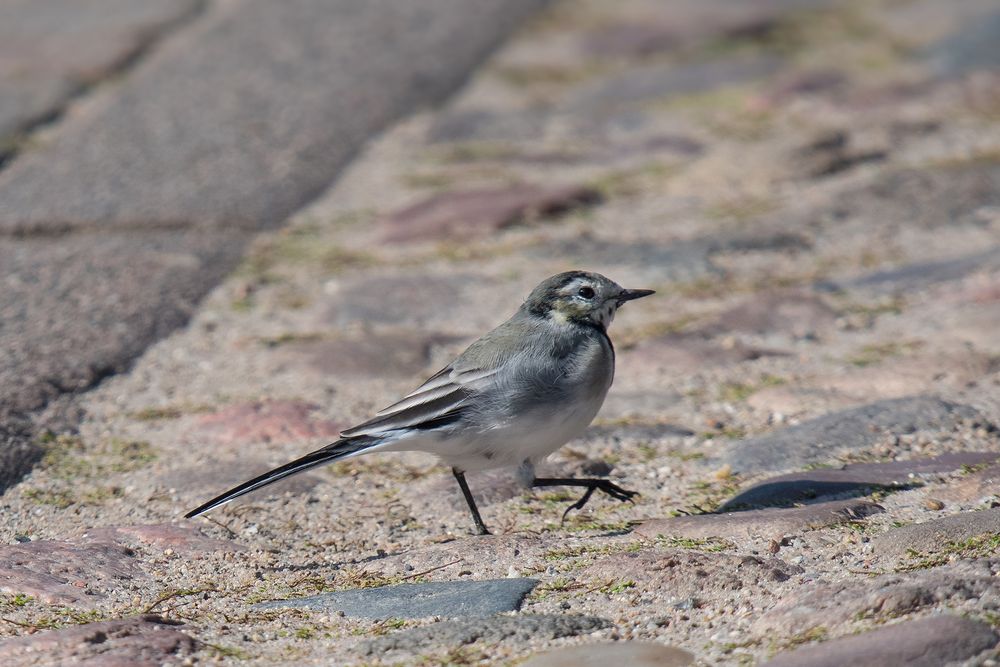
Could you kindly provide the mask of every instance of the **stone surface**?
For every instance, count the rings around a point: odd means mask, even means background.
[[[150,524],[148,525],[130,525],[94,528],[88,530],[82,537],[99,542],[112,542],[133,546],[141,544],[188,555],[222,551],[244,551],[245,547],[233,541],[209,538],[196,529],[172,524]]]
[[[874,514],[884,512],[884,508],[874,503],[856,500],[848,500],[813,504],[800,507],[753,510],[715,514],[702,514],[644,521],[634,530],[638,534],[652,539],[659,536],[704,539],[715,537],[730,538],[762,538],[779,539],[783,536],[860,520]]]
[[[864,289],[879,293],[903,293],[923,289],[941,283],[959,280],[979,270],[990,270],[1000,267],[1000,248],[991,248],[984,251],[951,259],[922,262],[891,269],[877,271],[864,275],[845,283],[843,287]]]
[[[861,667],[936,667],[950,662],[965,660],[995,646],[999,638],[988,624],[949,615],[941,615],[887,626],[863,634],[845,637],[779,654],[764,664],[768,667],[831,667],[849,664]]]
[[[376,618],[422,618],[432,616],[454,617],[463,616],[486,616],[518,609],[524,598],[537,584],[538,580],[521,578],[478,581],[456,581],[404,584],[374,588],[347,590],[303,598],[262,603],[255,607],[262,609],[295,608],[343,612],[349,617]]]
[[[133,618],[84,624],[39,633],[0,642],[0,662],[10,667],[81,664],[97,667],[159,667],[165,664],[176,664],[195,653],[200,643],[176,627],[182,624],[149,615]]]
[[[695,658],[693,654],[683,649],[649,642],[629,641],[610,643],[590,644],[553,650],[533,657],[521,664],[525,667],[604,667],[613,664],[641,667],[682,667],[693,664]]]
[[[378,7],[346,1],[300,0],[278,6],[265,0],[220,4],[140,62],[123,82],[100,90],[84,108],[67,118],[44,144],[25,151],[0,173],[0,253],[4,258],[4,290],[0,291],[0,347],[9,352],[0,358],[0,422],[36,412],[59,397],[91,387],[110,374],[123,370],[149,343],[186,322],[195,303],[236,263],[252,232],[273,227],[323,189],[368,137],[413,108],[440,100],[462,82],[468,70],[482,60],[505,33],[542,4],[537,0],[468,2],[452,0]],[[0,449],[0,489],[16,479],[38,455],[29,433]],[[76,425],[71,418],[58,431]]]
[[[134,553],[126,547],[113,543],[89,541],[82,543],[59,541],[38,541],[14,545],[0,545],[0,591],[12,594],[26,594],[46,602],[88,607],[96,605],[97,598],[104,596],[102,589],[145,578],[137,567]]]
[[[384,218],[384,240],[392,242],[464,240],[487,235],[527,219],[552,216],[583,206],[593,205],[600,200],[596,190],[587,187],[574,185],[560,186],[541,186],[527,183],[502,187],[446,192],[435,195],[394,212]]]
[[[935,169],[888,171],[872,181],[838,197],[837,202],[826,214],[840,226],[852,220],[861,219],[880,226],[899,226],[931,229],[974,222],[978,212],[984,208],[1000,204],[1000,162],[987,160],[982,164],[963,163]]]
[[[960,75],[975,70],[1000,70],[1000,57],[996,45],[1000,38],[1000,12],[994,12],[989,15],[975,18],[964,25],[952,35],[943,39],[928,49],[925,54],[939,73],[948,76]]]
[[[216,413],[199,416],[191,430],[191,438],[223,445],[247,445],[253,443],[290,442],[320,438],[336,438],[344,425],[333,421],[310,417],[320,406],[301,401],[285,400],[268,400],[230,406]]]
[[[590,633],[612,626],[608,620],[590,616],[517,614],[519,615],[443,621],[428,626],[406,630],[363,642],[358,646],[359,653],[382,657],[385,652],[402,651],[409,653],[418,653],[441,646],[456,647],[482,642],[492,645],[507,641],[525,644],[542,639],[556,639]]]
[[[723,85],[749,81],[766,76],[776,69],[777,62],[769,57],[749,56],[743,58],[694,63],[686,65],[665,65],[657,63],[637,68],[626,73],[582,88],[569,98],[568,106],[599,110],[700,92]]]
[[[902,488],[918,482],[921,475],[933,475],[957,471],[967,466],[978,466],[996,461],[1000,455],[989,452],[961,452],[925,459],[904,460],[885,463],[868,463],[848,464],[838,469],[824,468],[787,474],[767,479],[741,491],[722,506],[722,510],[756,506],[784,505],[801,502],[806,502],[829,496],[842,495],[860,495],[879,488]]]
[[[358,323],[410,324],[421,329],[434,328],[436,317],[450,315],[457,311],[463,311],[472,305],[469,294],[470,288],[482,284],[482,278],[469,274],[454,276],[425,275],[416,281],[410,276],[405,275],[346,280],[337,284],[336,292],[329,301],[324,321],[336,326]]]
[[[753,622],[752,631],[770,636],[797,636],[819,627],[831,628],[862,619],[882,619],[895,618],[936,606],[958,608],[969,601],[980,600],[992,605],[1000,593],[995,576],[999,565],[995,559],[979,559],[909,572],[878,575],[861,580],[832,582],[821,580],[808,587],[790,592]]]
[[[948,549],[956,549],[972,540],[985,536],[1000,534],[1000,508],[993,508],[972,512],[965,512],[920,523],[892,529],[874,538],[872,544],[874,552],[883,558],[893,559],[918,558],[922,555],[932,555]]]
[[[146,49],[173,26],[194,14],[204,3],[199,0],[159,0],[137,3],[126,0],[11,0],[0,5],[0,163],[12,136],[58,114],[73,95],[126,67]]]
[[[210,466],[184,466],[168,470],[155,477],[157,486],[169,492],[175,492],[186,498],[189,502],[206,500],[206,493],[220,492],[269,471],[284,461],[275,459],[265,460],[256,457],[240,456],[234,458],[232,449],[228,449],[218,455],[217,463]],[[274,497],[286,494],[301,494],[310,491],[323,481],[323,477],[318,474],[304,473],[277,482],[248,497]],[[307,453],[308,449],[303,448],[302,454]]]
[[[720,314],[716,320],[706,327],[714,333],[741,332],[758,334],[783,333],[799,338],[815,337],[817,333],[832,326],[839,314],[819,296],[798,289],[758,293],[741,304]]]
[[[972,407],[953,403],[929,396],[918,396],[883,401],[827,415],[759,437],[736,442],[729,445],[723,459],[736,470],[757,472],[801,467],[809,464],[835,461],[838,454],[866,449],[888,435],[901,435],[922,431],[951,432],[963,421],[984,423],[984,417]]]
[[[724,553],[711,553],[682,549],[669,549],[617,554],[602,557],[580,571],[578,576],[584,576],[605,582],[610,586],[623,582],[633,582],[638,590],[667,590],[672,599],[701,599],[707,596],[729,599],[772,590],[780,584],[803,572],[801,567],[776,558],[765,558]]]
[[[429,367],[435,349],[454,345],[464,339],[454,336],[408,330],[375,334],[370,334],[360,337],[348,337],[295,342],[285,345],[289,353],[302,362],[305,370],[335,377],[380,377],[389,376],[413,378],[422,373],[430,374],[436,370]]]

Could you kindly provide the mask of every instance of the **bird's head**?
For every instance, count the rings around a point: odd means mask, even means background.
[[[545,317],[559,323],[573,322],[598,326],[604,330],[610,325],[618,308],[626,302],[653,294],[653,290],[639,289],[626,289],[601,274],[581,271],[570,271],[553,276],[545,280],[533,290],[522,308],[536,316]]]

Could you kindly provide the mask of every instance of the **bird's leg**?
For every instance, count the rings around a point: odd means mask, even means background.
[[[570,511],[582,509],[590,499],[595,491],[599,490],[620,501],[635,502],[631,499],[639,493],[637,492],[626,490],[606,479],[588,478],[535,478],[532,482],[532,487],[561,486],[571,486],[586,487],[586,491],[580,499],[568,507],[562,516],[563,522]]]
[[[461,489],[472,515],[477,531],[479,535],[489,535],[491,534],[485,525],[480,515],[479,511],[466,481],[464,472],[453,467],[452,471]]]

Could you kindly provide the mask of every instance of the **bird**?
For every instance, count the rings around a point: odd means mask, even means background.
[[[599,273],[575,270],[551,276],[536,286],[513,316],[471,344],[466,350],[416,389],[362,423],[341,432],[337,441],[232,488],[184,515],[191,519],[251,492],[308,469],[368,453],[396,451],[422,451],[434,454],[450,468],[466,502],[478,535],[490,535],[466,479],[466,473],[501,467],[516,467],[517,480],[526,487],[563,486],[585,488],[584,494],[563,513],[582,509],[597,490],[617,500],[632,502],[637,493],[623,488],[604,478],[560,478],[536,477],[535,468],[542,460],[584,432],[600,409],[614,378],[615,351],[607,331],[618,309],[627,302],[655,294],[651,289],[627,289]]]

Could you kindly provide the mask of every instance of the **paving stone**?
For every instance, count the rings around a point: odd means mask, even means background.
[[[767,479],[743,490],[721,507],[722,511],[752,506],[771,506],[813,501],[819,498],[838,495],[861,495],[880,488],[899,488],[909,486],[919,481],[921,475],[936,475],[954,472],[968,466],[977,466],[991,463],[1000,458],[1000,454],[989,452],[958,452],[931,458],[896,461],[885,463],[865,463],[849,464],[839,468],[823,468],[783,475]]]
[[[859,220],[880,227],[898,226],[930,229],[974,223],[981,208],[1000,205],[1000,161],[973,162],[934,169],[891,171],[878,177],[874,181],[838,196],[836,204],[823,214],[841,230],[848,221]]]
[[[949,483],[947,487],[936,491],[936,495],[942,500],[962,503],[975,502],[994,497],[1000,493],[1000,464],[991,464],[983,469],[968,473],[960,478]]]
[[[601,199],[599,193],[591,188],[577,185],[547,186],[528,184],[517,184],[508,186],[444,192],[391,213],[382,220],[385,240],[393,243],[435,240],[459,240],[486,236],[526,219],[556,215],[578,208],[595,204]]]
[[[26,594],[48,603],[93,607],[97,599],[104,596],[103,590],[146,577],[138,570],[134,553],[129,548],[116,544],[91,541],[78,543],[62,541],[38,541],[15,545],[0,545],[0,590],[13,594]]]
[[[510,616],[442,621],[428,626],[400,631],[386,636],[362,642],[357,649],[362,654],[382,657],[386,652],[399,651],[410,653],[419,653],[444,646],[451,648],[481,642],[490,646],[507,641],[523,645],[533,642],[557,639],[595,632],[612,626],[608,620],[592,616],[519,614]]]
[[[674,598],[685,600],[709,597],[715,600],[745,598],[750,595],[772,593],[778,585],[803,572],[802,568],[775,558],[764,558],[719,552],[705,552],[683,549],[647,550],[605,556],[580,570],[578,577],[585,580],[614,582],[633,581],[638,590],[667,590]]]
[[[995,646],[999,638],[988,624],[949,615],[940,615],[887,626],[863,634],[844,637],[782,653],[765,663],[766,667],[837,667],[847,664],[863,667],[934,667],[970,658]]]
[[[431,143],[470,141],[528,141],[541,138],[552,114],[541,110],[498,111],[486,108],[448,109],[434,119],[428,131],[428,139]]]
[[[727,85],[758,79],[773,73],[778,68],[778,61],[770,57],[758,56],[748,56],[740,58],[685,64],[654,64],[633,68],[608,79],[585,85],[569,97],[566,108],[595,112],[610,108],[702,92]]]
[[[176,627],[183,624],[151,615],[125,619],[84,624],[29,635],[0,642],[0,662],[9,667],[82,664],[93,667],[159,667],[166,664],[177,664],[197,651],[201,644]]]
[[[881,362],[850,370],[845,373],[833,373],[811,379],[805,383],[819,389],[838,393],[851,398],[855,402],[904,397],[918,392],[939,390],[948,386],[960,389],[975,381],[987,376],[994,371],[994,357],[990,354],[964,345],[953,350],[939,349],[921,349],[900,357],[892,357]]]
[[[217,461],[211,465],[203,464],[172,469],[157,475],[155,482],[157,488],[174,492],[190,501],[196,500],[200,502],[206,499],[204,495],[211,490],[222,491],[266,472],[286,461],[284,457],[267,460],[242,456],[234,458],[231,450],[227,450],[219,456]],[[299,495],[310,491],[323,481],[321,474],[302,473],[272,484],[257,493],[259,497],[279,497],[286,494]],[[302,455],[309,450],[303,448]]]
[[[435,349],[442,347],[450,348],[467,339],[444,334],[429,334],[410,330],[367,335],[362,337],[324,339],[290,343],[283,345],[291,356],[306,363],[302,365],[310,371],[334,377],[403,377],[410,378],[432,370],[428,367]]]
[[[169,549],[176,553],[190,555],[221,551],[244,551],[245,547],[230,540],[209,538],[196,529],[172,524],[150,524],[146,525],[127,525],[95,528],[89,529],[82,538],[102,542],[111,542],[133,546],[140,544],[153,546],[162,549]]]
[[[838,313],[819,296],[802,290],[781,290],[757,293],[738,305],[722,313],[711,323],[703,327],[702,331],[718,333],[741,332],[757,334],[782,333],[798,338],[812,338],[835,324]]]
[[[261,609],[298,608],[331,612],[342,611],[349,617],[374,618],[421,618],[433,616],[451,617],[470,616],[486,616],[519,609],[524,598],[537,584],[538,580],[522,578],[475,581],[471,580],[406,584],[374,588],[346,590],[302,598],[261,603],[254,606]]]
[[[421,328],[433,326],[441,315],[449,316],[457,312],[465,312],[471,305],[469,293],[471,288],[480,286],[483,282],[482,276],[467,273],[451,276],[422,275],[419,281],[408,275],[379,275],[344,281],[338,284],[335,294],[331,297],[323,321],[335,326],[357,323],[409,324]]]
[[[914,263],[897,268],[873,272],[837,285],[839,289],[862,289],[878,293],[902,293],[920,290],[942,283],[960,280],[977,271],[1000,268],[1000,248],[991,248],[985,251],[951,259]]]
[[[892,529],[872,539],[873,552],[881,557],[891,559],[919,559],[920,555],[933,555],[984,536],[1000,534],[1000,507],[977,511],[967,512]]]
[[[10,0],[0,5],[0,162],[5,151],[2,147],[14,134],[25,131],[57,114],[71,97],[86,87],[112,75],[130,63],[136,56],[175,24],[194,14],[204,3],[199,0],[158,0],[137,3],[125,0]]]
[[[990,15],[978,17],[964,25],[952,35],[938,42],[925,51],[924,55],[929,59],[938,73],[947,76],[954,76],[977,70],[1000,70],[1000,54],[995,46],[1000,40],[1000,11]]]
[[[987,424],[985,418],[975,409],[970,406],[948,402],[932,396],[916,396],[882,401],[859,407],[830,414],[759,437],[731,443],[722,459],[736,470],[754,472],[785,469],[832,461],[841,453],[863,450],[875,444],[887,435],[902,435],[920,431],[951,432],[963,422]]]
[[[782,350],[752,346],[737,340],[718,340],[709,338],[698,332],[686,333],[671,333],[642,340],[633,347],[620,353],[617,362],[620,374],[642,374],[652,369],[669,369],[669,373],[696,373],[708,367],[721,366],[769,357],[789,356],[791,354]]]
[[[252,443],[290,442],[320,438],[336,438],[345,425],[331,420],[316,419],[311,416],[320,406],[306,402],[291,400],[266,400],[242,404],[233,405],[215,413],[199,416],[189,432],[191,437],[221,445],[246,445]]]
[[[887,619],[900,617],[931,607],[957,607],[969,601],[979,601],[991,608],[1000,601],[1000,589],[996,577],[1000,564],[996,559],[979,559],[972,561],[962,561],[930,569],[873,576],[864,580],[814,581],[810,586],[788,592],[780,601],[761,615],[752,625],[752,632],[768,636],[799,636],[819,626],[832,630],[841,627],[853,628],[858,619]]]
[[[661,536],[700,539],[716,537],[729,538],[774,538],[861,520],[873,514],[884,512],[884,508],[877,504],[858,500],[845,500],[813,504],[801,507],[752,510],[714,514],[704,514],[647,520],[634,529],[635,533],[650,538]]]
[[[701,0],[674,0],[670,5],[649,7],[642,21],[616,21],[605,23],[582,34],[579,40],[579,51],[586,56],[601,58],[637,58],[689,48],[705,41],[756,39],[766,36],[788,17],[788,12],[818,7],[828,3],[811,0],[770,0],[750,3],[708,2]]]
[[[572,647],[558,648],[533,657],[521,664],[525,667],[604,667],[615,664],[639,667],[683,667],[694,663],[694,655],[683,649],[656,643],[635,641],[621,641],[608,643],[593,643]]]
[[[848,78],[842,71],[832,68],[817,68],[793,72],[787,76],[779,77],[775,83],[767,89],[762,98],[769,106],[775,106],[800,97],[830,93],[835,93],[843,89],[848,84]]]

